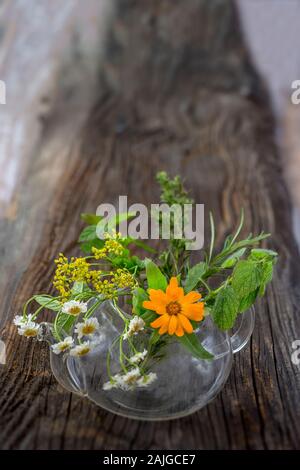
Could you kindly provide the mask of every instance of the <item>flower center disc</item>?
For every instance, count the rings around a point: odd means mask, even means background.
[[[71,315],[78,315],[80,312],[81,311],[79,307],[75,306],[73,308],[72,306],[69,312]]]
[[[37,336],[37,331],[33,329],[27,329],[24,335],[24,336],[28,337],[32,337]]]
[[[94,326],[90,325],[87,325],[83,327],[83,330],[82,330],[85,335],[87,335],[93,333],[95,330]]]
[[[175,301],[174,301],[172,302],[171,302],[167,305],[166,310],[169,315],[176,315],[180,313],[181,309],[181,307],[179,303]]]
[[[82,356],[90,352],[90,348],[88,347],[86,347],[82,349],[78,354],[80,356]]]

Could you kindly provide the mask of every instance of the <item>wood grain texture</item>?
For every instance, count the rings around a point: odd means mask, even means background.
[[[300,448],[300,370],[290,362],[291,343],[299,335],[300,323],[298,302],[299,256],[291,229],[289,198],[284,184],[277,150],[273,142],[273,123],[264,89],[249,62],[240,32],[236,12],[230,0],[190,0],[121,0],[113,22],[99,87],[92,110],[80,129],[72,133],[72,112],[65,112],[62,101],[45,120],[38,145],[31,157],[30,168],[18,190],[18,202],[15,219],[2,219],[0,245],[2,257],[0,276],[1,310],[1,335],[7,345],[8,361],[6,366],[0,366],[0,446],[5,449],[291,449]],[[153,176],[159,168],[182,174],[194,198],[216,214],[219,242],[235,226],[241,207],[245,208],[247,224],[244,232],[265,230],[273,233],[271,246],[280,251],[280,263],[265,298],[256,305],[257,321],[251,344],[235,358],[233,370],[224,389],[211,404],[199,412],[184,419],[161,423],[137,422],[109,414],[87,401],[65,392],[55,381],[50,371],[47,347],[18,337],[10,322],[26,298],[36,291],[48,291],[54,267],[52,261],[58,251],[75,254],[80,212],[95,210],[100,202],[116,202],[119,194],[127,194],[131,202],[153,203],[159,199]]]

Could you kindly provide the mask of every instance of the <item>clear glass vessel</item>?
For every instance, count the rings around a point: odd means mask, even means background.
[[[111,302],[105,301],[94,314],[101,326],[102,338],[98,345],[87,356],[79,357],[73,357],[66,353],[57,355],[50,350],[51,367],[54,375],[59,383],[68,390],[88,398],[103,408],[116,414],[136,419],[149,420],[166,420],[185,416],[198,410],[203,407],[215,397],[224,385],[228,377],[232,366],[233,354],[241,350],[248,342],[254,328],[254,313],[252,309],[240,315],[233,332],[221,332],[213,323],[209,315],[205,318],[195,333],[205,348],[215,356],[212,360],[198,360],[185,350],[179,342],[175,341],[168,345],[165,356],[161,361],[154,365],[151,371],[157,373],[157,380],[147,387],[125,391],[120,389],[103,390],[103,384],[108,381],[106,363],[108,350],[117,336],[121,333],[122,323]],[[111,369],[113,374],[118,373],[120,368],[118,351],[113,349],[111,356]],[[49,324],[43,324],[43,332],[40,339],[47,340],[50,344],[54,342]]]

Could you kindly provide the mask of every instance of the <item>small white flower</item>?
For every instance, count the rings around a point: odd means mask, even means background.
[[[86,341],[76,346],[70,350],[70,355],[72,356],[79,357],[83,356],[87,354],[94,348],[94,344],[89,341]]]
[[[130,358],[130,363],[135,364],[137,364],[143,361],[145,358],[148,352],[145,348],[143,352],[139,352],[135,354],[135,355]]]
[[[140,387],[146,387],[153,383],[157,378],[157,374],[152,372],[148,374],[143,376],[137,381],[137,385]]]
[[[73,338],[69,336],[70,337],[66,337],[64,340],[53,345],[51,347],[54,353],[58,355],[59,354],[62,352],[66,351],[68,349],[72,346],[74,342]]]
[[[78,335],[79,340],[80,339],[84,336],[89,336],[95,334],[98,330],[99,332],[99,323],[97,319],[95,318],[90,318],[83,322],[76,325],[75,331]]]
[[[123,337],[125,340],[143,330],[144,330],[145,323],[143,319],[138,316],[136,316],[130,320],[129,325],[128,331],[123,335]]]
[[[138,367],[136,367],[123,375],[117,374],[112,377],[110,381],[106,382],[103,386],[103,389],[108,391],[114,388],[119,388],[125,391],[132,390],[138,387],[146,387],[153,383],[157,378],[157,374],[151,372],[148,374],[142,376],[140,371]]]
[[[113,383],[115,382],[109,381],[105,383],[104,383],[102,388],[104,389],[102,390],[108,391],[114,388],[116,388],[117,384]]]
[[[25,324],[25,322],[21,324],[20,325],[18,329],[18,334],[22,336],[28,337],[34,337],[38,335],[40,326],[36,323],[32,321],[27,321]]]
[[[87,303],[82,302],[74,300],[72,300],[65,303],[64,304],[62,308],[62,312],[70,315],[77,316],[82,313],[85,313],[87,310]]]
[[[33,322],[33,319],[34,315],[32,314],[28,314],[26,317],[22,315],[18,315],[14,318],[13,323],[17,326],[21,326],[26,324],[29,323]]]
[[[131,370],[126,374],[120,377],[119,381],[118,382],[119,387],[124,390],[128,390],[132,389],[137,385],[138,381],[141,377],[141,374],[139,368],[136,368]]]
[[[118,388],[121,380],[122,382],[121,375],[119,374],[115,374],[117,375],[112,376],[110,380],[111,381],[105,382],[103,386],[103,390],[110,390],[114,388]]]

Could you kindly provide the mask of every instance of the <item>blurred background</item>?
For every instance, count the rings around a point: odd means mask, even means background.
[[[33,151],[43,127],[43,120],[59,102],[61,94],[70,93],[69,105],[74,117],[72,125],[75,129],[83,121],[90,107],[97,85],[98,72],[107,31],[114,8],[113,0],[13,0],[1,0],[0,5],[0,78],[6,85],[6,105],[0,105],[0,214],[5,217],[13,217],[15,205],[14,192],[30,162],[29,156]],[[236,0],[245,37],[254,63],[268,87],[277,123],[276,139],[280,147],[285,174],[294,204],[294,222],[297,239],[300,240],[300,135],[300,106],[291,105],[291,83],[300,77],[300,60],[298,42],[300,26],[300,0]],[[63,119],[64,108],[58,118]]]
[[[13,217],[15,204],[14,191],[24,172],[43,125],[43,120],[59,102],[61,93],[70,93],[70,105],[75,113],[73,127],[83,122],[91,104],[97,86],[98,72],[106,34],[115,3],[109,0],[1,0],[0,5],[0,79],[6,83],[6,105],[0,105],[0,214],[5,217]],[[291,105],[291,83],[300,77],[300,60],[298,42],[300,26],[300,0],[236,0],[243,30],[254,64],[264,80],[269,91],[277,124],[276,140],[280,147],[286,179],[294,204],[294,222],[296,238],[300,241],[300,106]]]

